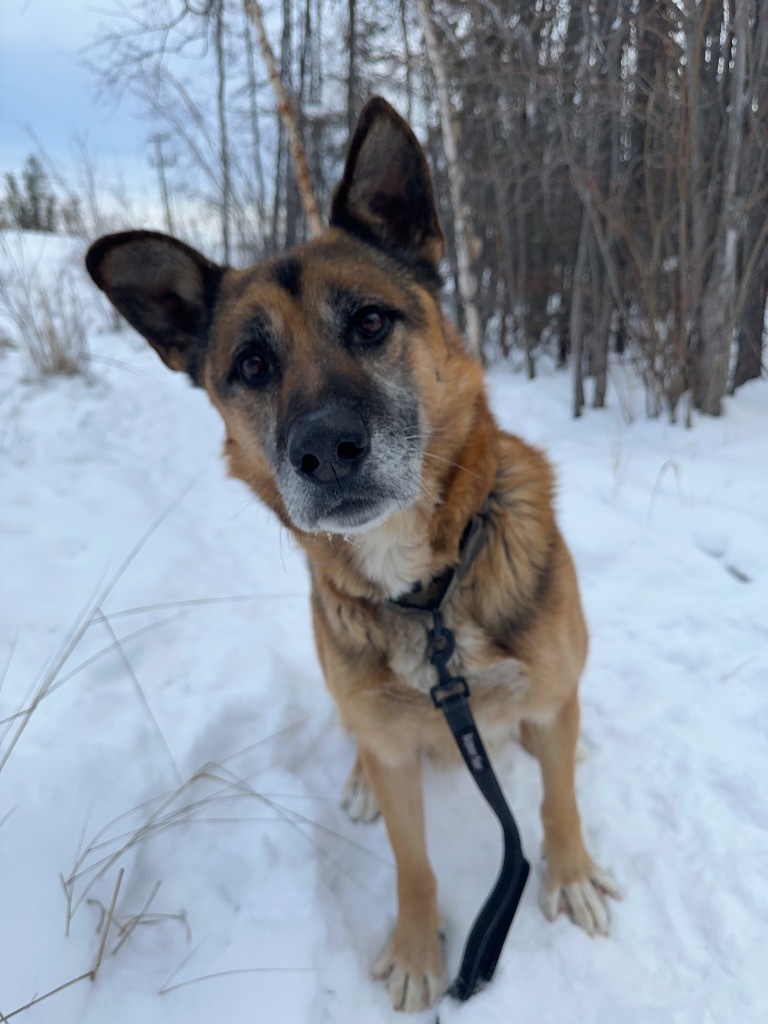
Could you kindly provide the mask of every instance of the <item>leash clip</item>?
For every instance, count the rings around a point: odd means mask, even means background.
[[[430,695],[436,708],[444,710],[445,706],[459,700],[467,699],[470,694],[469,685],[463,676],[453,676],[448,669],[448,662],[454,653],[456,645],[453,631],[444,626],[439,608],[432,611],[433,625],[428,634],[428,660],[437,669],[438,681],[430,690]]]
[[[434,609],[432,612],[433,626],[428,632],[427,652],[430,663],[435,666],[442,680],[449,676],[447,666],[448,662],[454,653],[456,644],[453,631],[444,626],[440,609]]]

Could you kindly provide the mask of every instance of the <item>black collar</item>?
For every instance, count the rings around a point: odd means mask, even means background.
[[[403,611],[425,611],[430,613],[442,610],[461,578],[465,575],[483,544],[488,523],[488,500],[479,512],[471,518],[464,531],[459,546],[459,562],[454,566],[450,566],[433,578],[425,585],[417,582],[409,591],[397,598],[388,602]]]

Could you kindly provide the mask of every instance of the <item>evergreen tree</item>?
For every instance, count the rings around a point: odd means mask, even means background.
[[[44,168],[40,160],[33,154],[28,157],[21,175],[21,184],[12,172],[5,175],[6,191],[3,204],[7,212],[7,216],[11,224],[21,230],[36,230],[46,232],[55,232],[57,225],[57,203]]]

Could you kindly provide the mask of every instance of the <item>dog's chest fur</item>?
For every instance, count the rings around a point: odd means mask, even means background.
[[[516,659],[490,653],[488,638],[483,629],[473,622],[463,621],[448,610],[444,619],[446,626],[453,631],[457,649],[449,664],[449,670],[454,674],[466,677],[471,688],[479,693],[501,687],[507,699],[515,700],[523,697],[528,689],[528,683],[523,666]],[[403,683],[426,695],[437,681],[436,669],[428,661],[428,632],[430,621],[428,616],[393,609],[387,616],[386,629],[390,640],[388,658],[392,671]]]
[[[410,510],[393,516],[379,527],[351,537],[349,541],[353,549],[355,562],[364,577],[382,588],[389,598],[397,597],[410,590],[414,583],[428,577],[431,554],[427,540],[425,527],[417,521],[414,513]]]
[[[393,516],[383,524],[369,531],[350,536],[348,540],[357,567],[364,577],[381,588],[389,598],[399,597],[411,590],[415,583],[427,584],[434,572],[434,556],[428,540],[428,519],[418,508],[411,508]],[[529,689],[529,680],[521,663],[499,651],[472,612],[469,602],[461,598],[461,586],[444,611],[444,623],[454,632],[456,651],[448,666],[452,673],[465,677],[478,698],[493,696],[511,710],[524,699]],[[427,697],[437,680],[435,667],[428,661],[427,638],[430,621],[430,614],[383,607],[379,613],[383,634],[386,638],[387,660],[393,674],[400,684]]]
[[[375,529],[350,538],[358,565],[367,578],[382,587],[390,597],[397,597],[408,591],[416,581],[427,582],[429,577],[430,550],[426,540],[426,529],[405,512]],[[527,686],[518,662],[509,658],[489,657],[487,636],[481,627],[456,615],[452,608],[447,608],[445,622],[454,632],[457,648],[449,667],[453,672],[467,676],[471,683],[482,688],[504,685],[511,696],[521,695]],[[427,635],[429,615],[393,610],[387,617],[386,630],[390,640],[388,661],[395,676],[421,693],[427,694],[436,681],[435,669],[427,659]]]

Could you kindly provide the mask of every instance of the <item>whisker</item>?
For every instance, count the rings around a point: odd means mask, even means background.
[[[477,479],[481,479],[480,475],[469,469],[464,465],[435,454],[428,452],[424,452],[424,458],[440,462],[460,470]]]
[[[420,483],[420,492],[431,501],[435,506],[439,504],[440,500],[437,494],[432,491],[432,489],[427,486],[423,480]]]
[[[423,458],[443,463],[447,465],[460,470],[477,479],[481,479],[480,475],[470,470],[467,466],[425,449],[423,453]],[[417,441],[426,446],[429,442],[445,431],[431,431],[429,435],[421,433],[417,433],[405,435],[404,439],[406,442]]]

